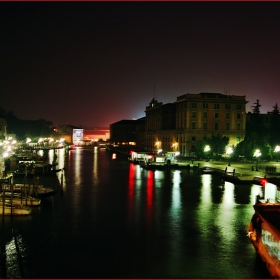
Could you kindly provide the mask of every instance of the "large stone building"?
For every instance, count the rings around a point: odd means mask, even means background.
[[[235,145],[245,137],[246,121],[246,97],[242,96],[226,95],[218,93],[201,93],[197,94],[187,94],[177,97],[176,103],[168,104],[163,104],[153,99],[146,108],[146,144],[145,149],[154,151],[161,149],[168,151],[180,151],[181,154],[186,155],[190,154],[194,149],[196,141],[203,140],[214,134],[220,133],[221,135],[229,137],[229,146]]]
[[[110,139],[112,144],[126,146],[135,146],[138,148],[143,149],[145,145],[145,118],[139,118],[141,119],[133,120],[122,120],[114,123],[110,125]]]

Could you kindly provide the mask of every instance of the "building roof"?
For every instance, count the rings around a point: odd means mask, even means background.
[[[145,121],[145,117],[142,117],[142,118],[135,120],[123,120],[116,122],[110,125],[120,124],[121,125],[135,125],[139,123],[139,122],[143,122]]]

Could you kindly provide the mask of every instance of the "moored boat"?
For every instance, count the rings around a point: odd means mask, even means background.
[[[14,184],[14,185],[5,187],[5,192],[12,192],[15,194],[22,194],[36,198],[42,198],[50,196],[55,194],[56,192],[53,188],[47,187],[43,187],[43,185],[18,184]]]
[[[254,207],[255,212],[251,220],[248,234],[257,253],[265,264],[270,275],[274,278],[280,278],[280,206],[280,192],[279,188],[280,183],[279,178],[273,179],[259,178],[259,182],[262,186],[262,194],[258,195]]]
[[[41,203],[41,199],[32,197],[33,196],[28,196],[24,197],[23,195],[19,193],[14,193],[12,194],[9,192],[6,193],[1,195],[0,198],[1,200],[5,199],[5,201],[10,203],[14,205],[14,204],[18,204],[30,206],[39,206]]]
[[[280,240],[280,203],[258,203],[254,205],[255,213],[252,218],[248,234],[257,253],[265,264],[268,271],[273,278],[280,278],[280,246],[279,248]]]
[[[145,157],[148,157],[150,155],[152,158],[154,155],[154,154],[150,152],[135,151],[131,151],[129,152],[128,161],[135,164],[139,164],[144,163],[145,159]]]
[[[0,215],[27,215],[31,214],[31,208],[23,205],[17,204],[13,204],[13,205],[6,203],[0,203]]]

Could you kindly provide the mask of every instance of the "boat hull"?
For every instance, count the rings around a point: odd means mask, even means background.
[[[266,266],[269,273],[273,278],[280,278],[280,249],[278,245],[280,241],[280,204],[278,203],[273,204],[269,203],[259,203],[254,205],[255,211],[251,221],[248,235],[257,253]]]
[[[2,201],[3,197],[7,203],[8,202],[12,204],[19,204],[29,206],[39,206],[41,203],[41,199],[30,197],[32,196],[26,197],[20,197],[20,195],[14,194],[13,196],[5,194],[5,199],[2,194],[1,199]]]
[[[0,215],[30,215],[31,213],[31,209],[32,208],[21,205],[11,205],[13,206],[7,205],[3,205],[4,204],[0,205]]]

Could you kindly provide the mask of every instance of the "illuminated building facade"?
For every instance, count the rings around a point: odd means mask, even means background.
[[[84,129],[80,129],[81,128],[77,129],[73,129],[73,144],[79,145],[77,144],[83,144],[84,133]]]
[[[240,96],[228,95],[217,93],[210,93],[188,94],[190,93],[177,97],[176,103],[168,104],[163,104],[153,99],[146,108],[146,149],[155,151],[161,149],[168,151],[178,151],[183,155],[190,155],[194,150],[196,141],[204,140],[214,134],[219,134],[229,137],[229,146],[235,145],[244,139],[246,126],[246,96]]]
[[[146,111],[146,145],[145,149],[151,151],[156,151],[162,149],[165,151],[171,151],[171,143],[175,143],[177,138],[176,137],[176,104],[174,103],[163,104],[159,102],[153,98],[152,100],[146,108],[145,113]]]

